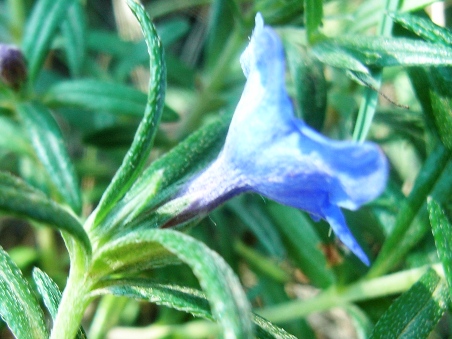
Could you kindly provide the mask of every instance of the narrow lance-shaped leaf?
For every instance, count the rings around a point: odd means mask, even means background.
[[[225,114],[216,120],[199,129],[180,143],[170,151],[152,163],[136,181],[122,200],[118,202],[105,221],[101,232],[97,231],[95,237],[102,237],[102,233],[109,232],[108,228],[112,228],[119,223],[126,224],[133,221],[137,223],[137,218],[144,212],[152,208],[157,204],[168,197],[168,194],[178,189],[177,181],[190,174],[199,170],[209,163],[219,152],[223,144],[230,120],[230,114]]]
[[[130,233],[108,243],[98,251],[96,256],[93,260],[93,266],[96,272],[100,272],[97,268],[116,266],[119,271],[122,266],[140,267],[140,265],[161,265],[169,261],[163,257],[162,251],[155,251],[161,246],[190,267],[197,278],[210,304],[213,316],[219,323],[223,330],[225,338],[252,338],[253,330],[250,308],[239,281],[225,261],[216,253],[211,250],[203,243],[177,231],[156,229],[145,229]],[[99,274],[104,275],[109,272],[105,271]]]
[[[132,87],[123,84],[93,79],[82,79],[60,82],[51,87],[45,96],[45,103],[51,107],[75,107],[97,111],[106,111],[119,114],[123,114],[142,117],[146,102],[146,94]]]
[[[129,0],[128,4],[139,22],[148,47],[148,51],[150,56],[150,78],[148,98],[143,119],[140,124],[131,147],[125,157],[121,166],[115,175],[111,183],[104,194],[96,210],[95,214],[94,227],[98,224],[113,207],[116,202],[120,199],[133,183],[139,174],[147,158],[154,139],[163,109],[166,83],[166,67],[164,62],[163,49],[155,28],[142,6],[131,0]]]
[[[206,64],[209,69],[213,69],[218,63],[223,54],[226,45],[226,42],[230,36],[232,31],[231,29],[234,25],[234,18],[232,10],[232,2],[223,0],[218,1],[214,1],[210,7],[208,26],[208,35],[206,39]]]
[[[121,55],[116,66],[112,71],[115,79],[119,81],[125,81],[133,69],[139,65],[145,65],[148,63],[149,57],[147,50],[146,42],[144,40],[133,44],[130,48],[122,48],[126,55]],[[161,40],[163,48],[165,48],[180,38],[188,32],[190,27],[187,21],[179,18],[167,20],[156,26],[157,32]],[[104,48],[104,46],[98,46],[94,48]],[[166,56],[166,60],[168,63],[168,56]],[[103,42],[99,45],[103,45]]]
[[[326,113],[327,89],[326,80],[323,71],[323,66],[321,62],[315,58],[312,54],[308,52],[307,48],[288,42],[285,45],[285,50],[287,57],[287,61],[296,92],[296,100],[299,116],[310,126],[319,131],[322,129]]]
[[[23,130],[20,125],[13,121],[9,118],[4,116],[0,116],[0,149],[6,150],[20,154],[27,155],[32,155],[33,151],[27,139],[24,135]]]
[[[41,0],[36,3],[29,19],[23,36],[22,47],[28,63],[28,73],[31,83],[33,83],[39,72],[43,64],[57,29],[66,16],[69,6],[73,4],[75,0]]]
[[[23,339],[47,338],[48,336],[44,321],[44,315],[32,290],[18,268],[12,261],[7,253],[0,247],[0,317],[4,320],[15,337]]]
[[[66,53],[67,62],[72,76],[77,77],[81,75],[82,68],[84,61],[86,46],[86,22],[84,9],[80,0],[76,0],[70,8],[65,21],[62,26],[62,32],[65,40],[64,42],[64,46]]]
[[[447,304],[449,299],[447,288],[445,283],[433,270],[429,270],[424,274],[420,280],[416,283],[406,292],[394,302],[378,321],[372,333],[370,338],[374,339],[379,338],[426,338],[436,325],[447,308]]]
[[[60,231],[67,232],[77,240],[83,247],[87,253],[91,253],[91,248],[90,241],[82,226],[76,218],[65,209],[53,201],[49,199],[41,192],[35,189],[20,179],[0,171],[0,210],[7,212],[16,214],[22,217],[27,217],[33,220],[44,223]]]
[[[409,74],[416,89],[416,84],[428,77],[430,82],[428,87],[429,91],[424,91],[425,87],[416,90],[421,103],[428,118],[433,117],[435,127],[435,132],[437,131],[442,141],[447,148],[452,149],[452,139],[451,135],[452,129],[452,118],[450,115],[450,110],[452,106],[451,97],[452,93],[450,89],[451,77],[449,68],[432,68],[428,74],[424,70],[420,69],[409,70]],[[452,45],[452,32],[448,29],[434,24],[430,19],[418,17],[418,16],[398,12],[389,14],[394,20],[423,39],[449,47]]]
[[[368,276],[375,277],[387,272],[391,268],[396,265],[406,252],[407,248],[400,245],[404,239],[414,218],[430,192],[440,177],[447,164],[451,157],[451,152],[446,149],[440,142],[428,157],[416,179],[415,184],[410,194],[406,200],[402,205],[392,228],[391,232],[384,243],[376,260],[371,268]]]
[[[446,45],[452,45],[452,33],[449,29],[439,26],[435,24],[429,19],[406,13],[400,12],[396,12],[394,13],[389,13],[389,16],[396,22],[400,24],[417,35],[428,41],[439,43]]]
[[[323,5],[321,0],[304,0],[304,19],[305,19],[307,35],[310,42],[314,42],[320,33],[319,29],[322,23],[323,13]]]
[[[61,300],[62,294],[57,284],[44,272],[38,268],[33,268],[33,280],[35,281],[37,288],[43,299],[44,303],[48,310],[52,318],[55,319],[58,309]],[[82,339],[87,338],[82,328],[80,328],[77,334],[76,339]]]
[[[452,65],[452,47],[440,44],[421,41],[413,39],[401,38],[377,37],[355,36],[342,36],[334,39],[325,40],[315,45],[315,50],[321,50],[325,48],[331,48],[335,49],[340,48],[346,50],[359,60],[367,65],[378,67],[384,67],[401,65],[406,66],[448,66]]]
[[[74,167],[65,147],[60,129],[48,109],[40,103],[33,102],[18,105],[17,109],[20,115],[29,138],[30,142],[34,149],[38,158],[44,167],[48,175],[49,180],[54,184],[54,188],[68,205],[78,214],[81,210],[81,194]]]
[[[314,286],[325,288],[333,284],[335,279],[331,269],[330,269],[324,254],[321,249],[322,242],[307,217],[302,214],[302,212],[295,209],[270,202],[266,205],[266,209],[274,221],[275,225],[284,238],[287,249],[292,258]]]
[[[45,103],[50,107],[74,107],[96,111],[104,111],[119,114],[135,116],[141,118],[145,109],[147,98],[146,94],[132,87],[123,84],[93,79],[80,79],[60,82],[51,87],[46,94],[44,98]],[[162,121],[166,122],[178,120],[177,114],[165,105],[162,117]]]
[[[428,72],[429,84],[430,82],[429,90],[433,116],[436,129],[443,144],[450,150],[452,150],[452,118],[451,114],[452,104],[452,91],[450,86],[452,85],[452,73],[450,67],[436,67],[438,68],[433,68]]]
[[[110,293],[114,295],[138,299],[177,309],[181,311],[190,313],[195,316],[210,320],[214,320],[211,313],[208,301],[200,291],[191,288],[175,285],[162,284],[149,282],[144,280],[120,280],[111,282],[107,281],[106,286],[95,291],[95,293],[103,294]],[[295,337],[261,317],[254,314],[253,319],[256,326],[256,338],[267,339],[277,338],[282,339],[294,339]]]
[[[429,216],[436,245],[439,257],[442,263],[449,288],[450,295],[452,296],[452,226],[444,212],[436,201],[430,198],[429,198],[427,206],[428,206]]]

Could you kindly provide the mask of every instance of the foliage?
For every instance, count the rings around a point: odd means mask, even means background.
[[[113,1],[112,8],[101,0],[0,0],[0,338],[11,334],[18,338],[102,338],[117,331],[139,338],[139,334],[161,338],[292,338],[339,337],[340,330],[348,329],[347,338],[423,338],[448,331],[440,319],[448,319],[452,286],[451,249],[452,132],[451,47],[450,11],[442,10],[447,27],[437,26],[427,14],[431,0],[398,1],[242,0],[153,0],[145,3]],[[367,177],[378,165],[357,166],[371,152],[379,162],[382,175],[375,182]],[[319,319],[338,317],[329,310],[339,307],[346,318],[331,328],[319,325]],[[263,29],[279,48],[266,49],[254,41]],[[382,151],[389,162],[389,176],[384,192],[374,200],[384,186],[385,164]],[[88,306],[95,311],[93,318],[84,319]],[[241,61],[248,83],[240,68],[240,55],[251,44]],[[252,35],[257,11],[262,18]],[[339,230],[330,207],[341,220]],[[353,193],[338,192],[344,187],[353,187]],[[261,51],[266,58],[255,57]]]

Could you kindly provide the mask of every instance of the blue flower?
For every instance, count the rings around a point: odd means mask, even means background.
[[[189,202],[176,219],[180,222],[208,212],[231,197],[240,193],[249,191],[258,193],[280,203],[301,209],[307,212],[316,220],[323,219],[328,222],[339,239],[359,258],[368,266],[369,260],[354,238],[346,223],[340,207],[354,210],[377,197],[385,188],[388,170],[387,160],[378,146],[372,143],[358,143],[347,141],[333,141],[322,136],[295,117],[292,104],[285,88],[285,63],[283,46],[279,37],[273,29],[264,25],[262,17],[259,13],[256,17],[256,25],[249,44],[241,57],[241,65],[247,80],[246,85],[231,122],[224,146],[217,159],[204,170],[188,182],[177,196]]]

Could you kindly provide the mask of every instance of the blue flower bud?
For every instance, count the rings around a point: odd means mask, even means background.
[[[378,146],[369,142],[361,143],[331,140],[319,134],[304,123],[295,117],[293,107],[285,87],[285,64],[283,47],[279,37],[273,29],[265,25],[260,14],[256,15],[256,26],[248,46],[241,58],[242,67],[247,80],[246,85],[231,122],[224,146],[217,159],[204,170],[189,181],[179,193],[177,200],[182,199],[188,203],[171,223],[182,222],[206,213],[233,196],[243,192],[255,192],[283,204],[301,209],[309,213],[314,220],[324,219],[329,223],[337,237],[359,258],[368,266],[369,260],[350,232],[340,208],[355,210],[364,204],[376,198],[385,188],[388,172],[387,160]]]

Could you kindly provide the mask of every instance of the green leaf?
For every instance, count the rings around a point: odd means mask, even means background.
[[[432,269],[423,275],[419,281],[397,299],[383,315],[376,324],[370,338],[427,338],[429,333],[433,330],[447,308],[448,297],[448,293],[446,285],[437,274]]]
[[[329,268],[324,254],[321,250],[321,240],[313,228],[312,223],[298,210],[271,202],[266,205],[266,209],[274,221],[275,225],[284,238],[288,252],[297,265],[308,278],[313,285],[325,288],[331,285],[335,280],[334,274]]]
[[[252,201],[248,201],[238,196],[237,198],[227,203],[227,205],[237,216],[256,236],[258,240],[266,250],[268,254],[282,260],[286,253],[280,237],[269,217],[262,213],[260,206]]]
[[[448,66],[452,65],[452,48],[441,44],[426,42],[413,39],[401,38],[393,38],[377,36],[368,37],[364,36],[342,36],[332,39],[324,40],[313,46],[317,54],[324,50],[342,51],[346,55],[352,55],[352,57],[369,66],[376,67],[384,67],[400,65],[405,66]],[[351,70],[360,71],[357,68]]]
[[[237,241],[234,247],[236,252],[248,262],[252,270],[261,274],[279,283],[285,283],[290,281],[290,275],[287,271],[282,268],[271,258],[265,256],[260,253],[252,248],[247,246],[241,241]]]
[[[389,13],[389,15],[393,20],[412,32],[426,40],[431,42],[438,43],[445,45],[452,45],[452,32],[448,29],[437,25],[433,23],[430,19],[424,18],[406,13],[397,12],[395,13]]]
[[[420,67],[413,67],[406,70],[409,77],[417,98],[422,108],[423,117],[425,122],[427,137],[431,139],[438,139],[438,132],[433,111],[431,96],[431,91],[427,91],[424,89],[430,87],[430,82],[429,75],[427,69]]]
[[[15,122],[11,119],[4,116],[0,116],[0,147],[1,149],[10,151],[25,155],[32,155],[33,153],[31,146],[26,138],[20,125]]]
[[[28,74],[30,82],[33,83],[37,76],[43,64],[57,29],[65,19],[68,10],[75,0],[40,0],[35,5],[26,25],[22,43],[22,47],[28,63]]]
[[[185,9],[192,7],[206,4],[210,4],[213,0],[197,0],[185,1],[181,2],[180,0],[161,0],[157,1],[151,2],[148,8],[149,13],[152,13],[152,18],[157,18],[173,12]]]
[[[132,185],[140,173],[149,155],[162,113],[165,93],[166,81],[166,67],[164,62],[163,49],[154,26],[142,6],[130,0],[128,4],[139,22],[148,47],[148,51],[150,56],[150,80],[148,97],[143,119],[140,124],[131,147],[125,157],[121,166],[113,178],[111,183],[105,192],[94,214],[94,226],[98,225],[118,200],[122,198],[125,193]]]
[[[208,35],[206,41],[206,53],[205,51],[207,69],[213,69],[220,59],[223,53],[222,53],[225,47],[225,43],[231,34],[234,23],[234,17],[232,11],[232,1],[216,0],[210,7],[209,20],[207,29]]]
[[[250,308],[239,281],[225,261],[216,253],[209,249],[205,244],[177,231],[156,229],[148,229],[130,233],[114,241],[109,242],[97,252],[93,262],[94,264],[93,272],[100,274],[96,268],[97,262],[102,261],[105,266],[120,265],[131,265],[132,260],[135,267],[155,261],[156,265],[162,263],[162,251],[156,254],[156,248],[160,247],[172,253],[179,259],[190,267],[197,278],[210,304],[213,316],[222,326],[225,338],[252,338],[253,330]],[[136,259],[140,256],[141,263]]]
[[[322,0],[304,0],[304,15],[305,25],[307,33],[308,39],[311,43],[315,41],[318,37],[321,34],[319,30],[322,23],[323,15],[323,5]]]
[[[52,318],[55,319],[61,299],[62,294],[58,286],[46,273],[39,269],[36,266],[33,270],[33,279],[35,282],[39,292],[43,299],[44,303],[48,310]],[[86,338],[86,335],[82,328],[80,328],[77,334],[76,339],[82,339]]]
[[[135,116],[142,118],[145,110],[147,97],[144,93],[132,87],[118,83],[92,79],[83,79],[79,80],[64,81],[58,83],[49,89],[44,98],[46,105],[57,108],[61,107],[74,108],[73,107],[96,111],[104,111],[119,114]],[[178,120],[178,114],[165,105],[162,117],[162,122],[173,122]]]
[[[452,226],[444,212],[436,201],[430,198],[427,203],[430,221],[439,257],[442,263],[449,288],[450,295],[452,295]]]
[[[450,150],[452,150],[452,118],[451,114],[452,106],[452,73],[450,68],[443,67],[441,68],[432,68],[428,74],[430,84],[429,89],[433,116],[436,129],[443,144]]]
[[[38,290],[43,299],[44,303],[53,319],[55,318],[57,313],[59,304],[61,300],[62,294],[58,286],[46,273],[39,269],[36,266],[33,270],[32,275]]]
[[[96,111],[105,111],[118,114],[130,115],[138,117],[142,117],[146,104],[146,94],[127,85],[99,80],[91,79],[83,79],[81,80],[75,80],[60,82],[49,89],[45,96],[44,102],[51,107],[73,107]]]
[[[370,72],[366,65],[358,58],[355,54],[343,47],[333,43],[328,40],[327,41],[318,43],[313,46],[311,50],[314,55],[322,62],[328,65],[335,67],[349,70],[366,74]]]
[[[104,287],[95,291],[95,293],[103,294],[110,293],[114,295],[127,297],[142,300],[177,309],[184,312],[191,313],[192,315],[210,320],[214,320],[211,313],[208,301],[200,291],[191,288],[175,285],[163,284],[151,282],[145,280],[131,279],[123,280],[107,281]],[[268,339],[275,338],[296,338],[283,330],[272,324],[260,316],[253,315],[254,322],[257,326],[256,330],[257,338]]]
[[[118,202],[108,219],[104,224],[102,232],[109,232],[107,228],[114,228],[118,223],[127,224],[132,221],[136,223],[139,221],[138,217],[154,207],[176,189],[177,181],[199,170],[205,166],[217,156],[224,142],[231,116],[229,114],[225,114],[195,132],[163,156],[155,161],[147,168],[130,189],[122,200]],[[94,236],[98,238],[102,236],[99,229]],[[131,225],[126,226],[130,229]]]
[[[69,11],[65,21],[62,26],[62,31],[64,38],[64,47],[66,52],[66,56],[68,64],[72,77],[77,77],[81,75],[83,65],[85,56],[86,46],[86,22],[84,9],[80,0],[76,0],[73,5],[69,9]]]
[[[390,234],[385,241],[376,260],[370,270],[369,275],[371,277],[379,276],[397,264],[400,259],[407,253],[407,247],[400,245],[407,236],[410,225],[422,205],[425,201],[427,196],[433,188],[451,157],[451,152],[446,149],[442,144],[438,143],[436,147],[427,158],[416,179],[414,186],[406,200],[402,203],[395,222]]]
[[[253,314],[253,318],[254,322],[257,326],[256,333],[257,338],[264,339],[295,339],[296,337],[287,332],[281,328],[276,326],[267,320],[258,315]]]
[[[39,222],[43,222],[60,231],[66,232],[73,236],[83,247],[89,255],[91,251],[90,241],[80,222],[67,210],[48,198],[41,192],[30,186],[20,179],[0,171],[0,210],[7,212],[16,214],[22,217],[27,217]]]
[[[163,284],[152,282],[142,279],[129,279],[121,280],[105,281],[102,288],[97,289],[92,293],[101,295],[110,293],[117,296],[121,296],[143,300],[176,309],[185,312],[190,313],[194,316],[213,320],[210,310],[209,303],[202,292],[192,288],[175,285]]]
[[[87,49],[90,51],[108,54],[114,57],[125,58],[130,51],[135,49],[136,44],[134,42],[121,40],[119,36],[109,31],[94,29],[90,29],[87,33]]]
[[[65,147],[61,132],[56,122],[48,109],[40,103],[34,102],[18,104],[17,108],[29,138],[30,142],[34,149],[38,158],[47,172],[48,178],[54,185],[54,187],[64,200],[77,214],[81,212],[81,194],[74,167]]]
[[[352,15],[353,15],[347,30],[349,32],[364,32],[373,26],[377,26],[382,19],[382,16],[395,11],[405,12],[414,11],[422,9],[436,1],[437,0],[429,0],[391,1],[397,5],[395,6],[387,6],[390,1],[371,0],[367,1],[364,1]]]
[[[285,45],[285,50],[287,57],[287,61],[292,79],[294,83],[296,94],[296,101],[299,114],[307,124],[319,131],[322,129],[326,113],[327,101],[327,89],[326,80],[323,71],[323,65],[310,54],[305,47],[294,44],[288,41]]]
[[[360,106],[356,123],[354,128],[353,137],[354,141],[363,142],[366,138],[368,132],[372,123],[373,119],[378,103],[378,93],[375,89],[380,88],[382,76],[382,70],[377,70],[367,74],[363,73],[363,78],[368,78],[373,79],[372,82],[373,88],[366,87]],[[360,74],[361,79],[361,74],[356,72],[355,75]],[[350,73],[355,73],[351,71]]]
[[[10,258],[6,252],[0,246],[0,317],[7,323],[10,330],[16,338],[28,338],[32,339],[39,338],[48,338],[48,334],[45,326],[43,313],[32,290],[20,271]]]
[[[255,0],[254,3],[254,13],[261,12],[267,24],[277,25],[278,24],[285,24],[288,22],[298,21],[298,22],[302,21],[302,17],[304,9],[304,1],[296,0],[286,0],[282,1],[266,0]]]
[[[120,61],[114,70],[115,79],[122,81],[125,81],[135,67],[142,64],[148,63],[149,55],[147,50],[146,41],[141,41],[136,43],[128,49],[124,49],[124,53],[121,57]],[[186,20],[178,19],[173,19],[164,22],[156,27],[157,33],[161,40],[163,48],[176,41],[188,32],[190,27]]]

